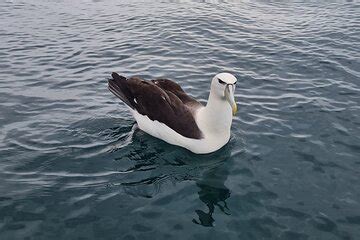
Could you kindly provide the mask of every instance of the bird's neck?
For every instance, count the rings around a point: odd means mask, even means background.
[[[232,122],[232,110],[230,104],[224,99],[210,92],[207,104],[201,111],[199,114],[202,123],[201,125],[209,131],[207,132],[217,133],[230,134],[230,130]]]

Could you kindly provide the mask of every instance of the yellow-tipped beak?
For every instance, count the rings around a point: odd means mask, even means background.
[[[232,106],[232,110],[233,116],[235,116],[237,112],[237,105],[235,102]]]
[[[228,102],[232,108],[232,113],[234,116],[237,112],[237,106],[234,96],[234,90],[235,90],[234,86],[229,84],[229,85],[226,86],[225,91],[225,97]]]

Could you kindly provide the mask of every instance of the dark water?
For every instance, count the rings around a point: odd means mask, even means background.
[[[242,239],[360,239],[360,5],[356,2],[293,3],[190,1],[82,1],[13,1],[0,2],[0,239]],[[238,77],[237,97],[239,112],[233,123],[231,142],[223,149],[207,156],[198,156],[151,137],[133,127],[134,121],[127,110],[107,89],[106,81],[111,71],[148,78],[165,77],[177,80],[190,95],[206,101],[210,80],[217,72],[230,71]]]

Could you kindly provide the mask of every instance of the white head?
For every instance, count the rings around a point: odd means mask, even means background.
[[[232,109],[233,115],[235,115],[237,111],[237,107],[236,102],[234,96],[235,86],[237,81],[236,77],[229,73],[219,73],[212,79],[211,86],[211,92],[215,97],[219,97],[221,100],[226,101],[229,103]]]

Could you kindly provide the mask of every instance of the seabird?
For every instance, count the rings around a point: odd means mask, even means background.
[[[224,146],[230,140],[230,130],[233,116],[237,111],[237,106],[234,97],[235,86],[237,79],[231,73],[219,73],[212,79],[210,92],[207,104],[205,106],[185,93],[181,87],[173,81],[166,79],[158,79],[149,81],[134,77],[127,78],[114,72],[108,82],[108,87],[111,92],[120,99],[128,106],[140,129],[149,134],[171,144],[183,147],[197,154],[204,154],[213,152]]]

